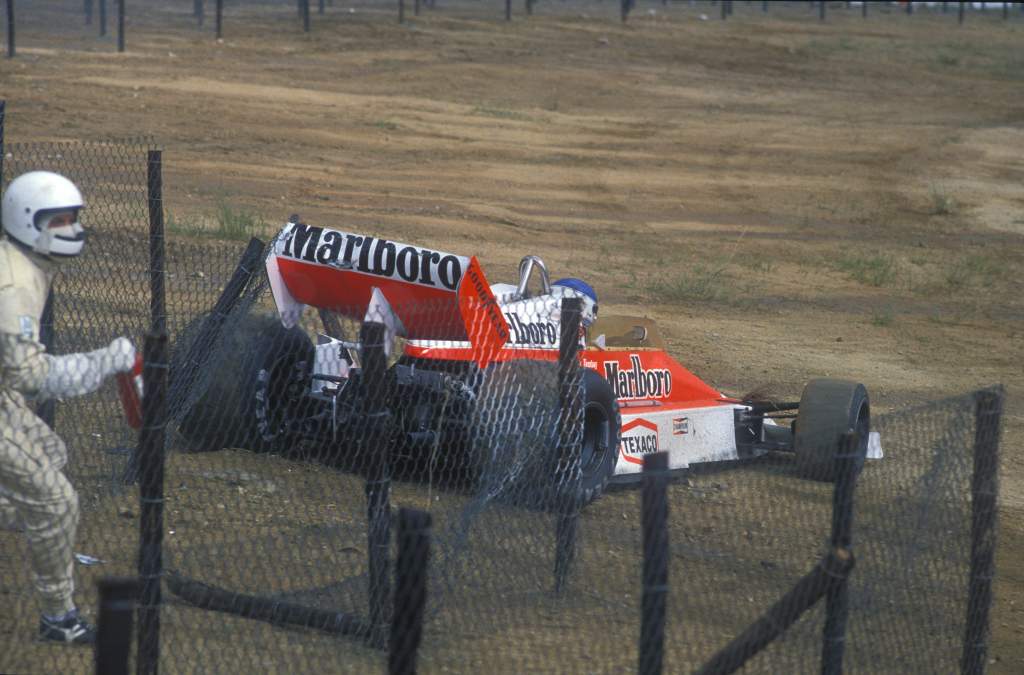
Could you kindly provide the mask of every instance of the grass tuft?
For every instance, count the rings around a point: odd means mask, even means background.
[[[854,254],[844,256],[837,261],[836,265],[838,269],[846,273],[851,279],[867,285],[879,287],[893,284],[897,278],[898,268],[895,258],[889,255],[882,254],[864,255]]]

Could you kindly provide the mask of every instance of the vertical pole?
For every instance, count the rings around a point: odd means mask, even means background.
[[[398,23],[400,24],[404,23],[405,4],[405,0],[398,0]]]
[[[398,520],[395,599],[391,625],[389,649],[389,675],[415,675],[418,649],[422,638],[424,609],[426,603],[430,540],[431,515],[423,511],[404,508],[399,511]]]
[[[7,45],[7,57],[12,58],[16,55],[15,40],[15,27],[14,4],[14,0],[6,0]]]
[[[852,530],[854,510],[854,489],[861,460],[859,436],[856,432],[848,432],[837,438],[836,473],[833,496],[832,527],[830,545],[838,557],[848,554],[852,544]],[[849,610],[849,592],[848,581],[845,577],[829,587],[826,596],[826,615],[823,636],[822,659],[822,675],[841,675]]]
[[[869,3],[865,0],[862,4],[862,18],[867,18],[868,14],[868,7]]]
[[[555,455],[558,464],[554,467],[556,523],[555,593],[563,593],[575,556],[579,509],[577,490],[579,481],[582,414],[582,373],[579,363],[580,334],[582,303],[578,298],[562,299],[560,322],[560,333],[558,369],[559,403],[560,412],[557,432],[558,446]]]
[[[84,8],[83,6],[85,21],[85,25],[92,25],[93,17],[93,0],[84,0]]]
[[[5,113],[6,103],[5,99],[0,99],[0,197],[2,197],[4,188],[4,169],[5,147]]]
[[[999,442],[1003,394],[1001,390],[987,390],[976,393],[974,458],[971,488],[971,547],[966,624],[960,671],[966,675],[984,674],[986,666],[987,642],[989,635],[989,615],[992,599],[992,583],[995,573],[995,558],[998,490]]]
[[[657,452],[644,457],[642,494],[641,499],[642,543],[643,547],[641,615],[638,674],[643,675],[657,675],[662,672],[663,664],[669,568],[668,511],[667,488],[668,452]]]
[[[40,318],[40,342],[50,354],[55,353],[54,314],[55,294],[51,286],[45,302],[42,314]],[[56,401],[52,398],[39,403],[36,412],[38,417],[53,429],[55,422],[55,411]]]
[[[147,175],[148,207],[149,213],[151,320],[151,330],[155,333],[166,333],[165,262],[165,246],[164,215],[162,203],[162,150],[150,150],[148,154]]]
[[[128,675],[134,612],[138,591],[138,581],[134,578],[108,578],[99,579],[98,585],[99,597],[99,607],[97,637],[95,648],[95,673],[114,675]]]
[[[823,22],[826,20],[826,8],[827,6],[825,0],[820,0],[819,5],[819,20]]]
[[[194,0],[194,5],[193,12],[197,22],[197,26],[201,28],[203,26],[204,22],[205,9],[203,0]]]
[[[163,498],[165,431],[167,419],[166,392],[168,365],[166,332],[152,333],[146,335],[144,346],[143,389],[143,423],[139,440],[140,508],[139,571],[140,585],[139,628],[137,648],[137,672],[141,675],[154,675],[158,672],[161,592],[163,524]]]
[[[300,0],[303,28],[303,32],[310,32],[310,9],[309,0]]]
[[[125,0],[118,0],[118,52],[122,54],[125,50]]]
[[[388,600],[390,596],[389,572],[390,516],[390,451],[388,434],[389,422],[387,408],[385,339],[386,331],[384,324],[377,322],[366,322],[361,326],[360,337],[362,364],[362,374],[365,384],[365,416],[367,431],[364,436],[363,455],[367,460],[367,472],[365,488],[367,500],[368,535],[369,615],[375,641],[385,641],[388,621]]]
[[[620,0],[620,7],[621,21],[625,24],[627,21],[628,17],[631,7],[631,0]]]
[[[505,0],[505,21],[511,21],[512,12],[511,5],[511,0]]]
[[[215,27],[216,39],[222,39],[223,35],[223,0],[217,0],[215,10],[216,13],[215,18]]]
[[[99,0],[99,36],[104,38],[107,34],[107,9],[106,0]]]
[[[728,15],[727,0],[722,0],[720,4],[721,6],[721,10],[720,15],[722,20],[726,20]]]
[[[959,2],[958,17],[958,24],[961,25],[964,23],[965,13],[965,7],[966,3],[962,0]]]

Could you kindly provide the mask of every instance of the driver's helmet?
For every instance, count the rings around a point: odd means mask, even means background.
[[[579,297],[583,302],[582,314],[581,318],[583,326],[588,327],[596,320],[598,309],[597,294],[591,286],[579,278],[564,278],[554,281],[551,285],[553,294],[563,297]]]
[[[46,171],[32,171],[19,176],[12,181],[3,195],[1,211],[4,230],[8,236],[25,246],[43,255],[74,256],[82,252],[86,233],[77,219],[83,205],[82,195],[73,182],[58,174]]]

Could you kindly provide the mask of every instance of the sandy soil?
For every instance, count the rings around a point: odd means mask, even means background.
[[[222,42],[192,24],[189,2],[177,1],[130,19],[127,54],[86,32],[66,2],[49,15],[26,8],[17,58],[0,64],[0,95],[8,101],[7,138],[12,142],[151,134],[165,149],[167,208],[174,222],[212,222],[223,205],[275,224],[296,211],[308,220],[479,256],[492,281],[511,281],[521,255],[541,254],[554,274],[582,276],[600,290],[602,312],[645,313],[657,319],[676,357],[715,386],[735,394],[765,386],[794,397],[810,376],[840,376],[865,382],[878,412],[1002,382],[1008,390],[1002,453],[1001,526],[992,651],[992,672],[1018,672],[1024,662],[1024,470],[1017,459],[1024,432],[1024,282],[1024,65],[1018,52],[1024,24],[975,13],[959,28],[954,15],[875,13],[866,21],[835,4],[826,24],[797,6],[765,17],[743,2],[727,23],[706,3],[644,4],[627,26],[616,21],[611,3],[539,4],[536,17],[504,23],[498,11],[463,2],[398,25],[391,9],[339,2],[304,35],[291,7],[264,4],[228,18]]]

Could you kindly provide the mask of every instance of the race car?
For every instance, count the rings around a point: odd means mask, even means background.
[[[247,355],[245,364],[228,357],[203,400],[189,410],[179,427],[188,440],[209,449],[233,445],[273,451],[309,440],[340,456],[358,443],[366,412],[360,361],[363,345],[343,333],[339,319],[383,323],[389,357],[387,404],[397,456],[416,460],[443,453],[445,466],[461,465],[469,479],[497,493],[517,484],[549,482],[559,417],[557,370],[563,299],[578,298],[581,314],[579,364],[582,370],[579,469],[571,488],[581,504],[598,498],[611,480],[626,481],[642,471],[645,455],[666,450],[671,470],[698,464],[754,458],[777,451],[794,453],[796,471],[809,479],[834,480],[834,458],[841,432],[858,431],[860,457],[880,454],[877,435],[870,433],[870,400],[863,384],[839,379],[811,379],[797,402],[745,400],[724,395],[682,366],[667,352],[653,320],[637,316],[598,316],[597,293],[577,277],[551,281],[545,263],[535,255],[523,257],[516,284],[489,284],[477,259],[307,223],[296,217],[274,238],[264,261],[278,316],[249,318],[231,331],[221,351],[230,356]],[[306,308],[317,309],[325,330],[314,344],[301,325]]]

